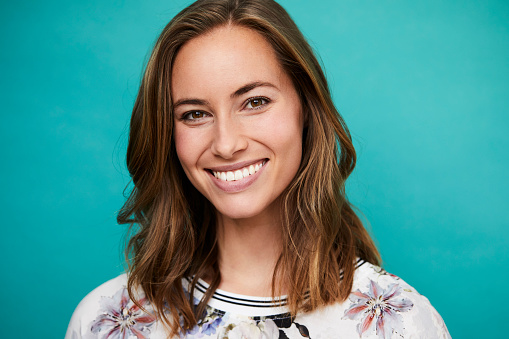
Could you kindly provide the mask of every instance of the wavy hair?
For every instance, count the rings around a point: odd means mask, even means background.
[[[140,287],[155,308],[158,317],[168,327],[171,336],[193,327],[202,315],[208,300],[221,281],[217,260],[218,256],[215,229],[215,209],[189,182],[178,160],[173,138],[173,115],[171,97],[171,79],[173,63],[180,48],[190,40],[220,26],[235,25],[249,28],[261,34],[272,46],[283,69],[290,77],[300,97],[306,121],[304,129],[302,160],[296,176],[281,195],[283,240],[282,252],[277,262],[272,281],[273,297],[285,289],[289,308],[292,314],[310,311],[320,306],[345,300],[351,291],[355,267],[355,258],[359,257],[374,264],[380,264],[379,252],[345,196],[345,181],[355,167],[356,155],[347,126],[333,104],[324,73],[311,48],[286,11],[273,0],[199,0],[183,10],[170,21],[159,36],[146,67],[132,113],[126,161],[134,186],[118,217],[118,223],[131,225],[132,236],[126,246],[126,256],[129,268],[128,288],[131,298],[137,303],[135,289]],[[191,302],[194,285],[205,276],[210,278],[210,287],[197,307]],[[183,277],[193,277],[190,297],[183,289],[182,282]]]

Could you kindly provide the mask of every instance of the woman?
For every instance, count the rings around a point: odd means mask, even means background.
[[[161,33],[147,66],[132,114],[127,162],[135,188],[118,216],[118,222],[137,226],[127,248],[129,272],[98,287],[80,303],[70,323],[67,336],[113,338],[121,337],[158,338],[177,336],[193,338],[330,338],[347,337],[386,338],[408,336],[432,338],[449,336],[443,321],[426,299],[401,280],[378,267],[380,261],[378,251],[345,197],[344,182],[355,166],[355,153],[347,128],[333,105],[324,75],[311,49],[287,13],[272,0],[202,0],[194,3],[177,15]]]

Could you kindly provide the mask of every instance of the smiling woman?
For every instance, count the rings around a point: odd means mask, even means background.
[[[201,0],[184,9],[163,30],[149,60],[132,114],[127,162],[135,188],[118,216],[119,222],[133,225],[135,233],[126,250],[130,271],[96,288],[78,305],[68,329],[67,337],[138,338],[194,337],[205,338],[263,338],[412,337],[445,338],[449,336],[443,321],[426,299],[403,281],[380,268],[378,251],[344,195],[344,182],[355,167],[355,153],[348,130],[333,104],[324,75],[311,49],[287,13],[272,0]]]
[[[174,135],[177,154],[186,175],[196,189],[215,207],[222,224],[231,224],[234,219],[256,218],[255,224],[272,224],[279,209],[277,199],[295,176],[301,162],[302,149],[303,117],[300,100],[290,78],[282,69],[271,46],[259,33],[247,28],[230,25],[221,27],[190,41],[182,47],[175,60],[172,77],[172,100],[179,104],[174,106]]]

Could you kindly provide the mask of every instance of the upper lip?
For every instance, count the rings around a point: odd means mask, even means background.
[[[266,160],[266,158],[260,158],[262,159],[244,161],[229,165],[206,168],[209,170],[217,172],[221,172],[232,171],[240,169],[246,167],[250,165],[253,165],[262,161]]]

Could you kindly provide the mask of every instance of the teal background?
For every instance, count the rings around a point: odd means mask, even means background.
[[[358,152],[358,165],[348,185],[349,196],[365,215],[378,242],[387,270],[402,277],[430,299],[447,324],[453,338],[501,338],[505,336],[509,232],[509,150],[509,2],[492,0],[478,1],[407,1],[399,0],[315,1],[281,0],[323,60],[336,103],[351,130]],[[122,193],[129,179],[124,162],[129,117],[145,61],[155,39],[168,20],[190,1],[98,1],[19,1],[0,2],[1,49],[0,56],[1,73],[0,174],[2,217],[0,278],[2,338],[62,338],[74,307],[92,288],[123,271],[121,243],[125,227],[116,225],[115,216],[124,199]]]

